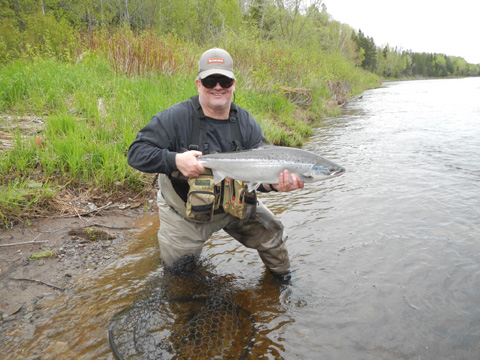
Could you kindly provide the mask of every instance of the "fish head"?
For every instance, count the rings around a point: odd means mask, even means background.
[[[312,169],[312,175],[314,178],[319,177],[317,178],[333,177],[342,175],[345,171],[345,169],[339,166],[335,166],[327,167],[319,165],[314,165]]]
[[[316,181],[334,177],[342,175],[345,171],[345,169],[331,161],[322,158],[322,160],[315,163],[312,167],[310,173],[311,178],[312,176],[312,181]]]

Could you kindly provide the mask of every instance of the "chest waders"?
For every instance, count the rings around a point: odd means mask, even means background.
[[[220,184],[215,184],[211,169],[207,169],[199,177],[188,179],[189,188],[186,201],[186,217],[191,220],[203,222],[210,221],[216,213],[226,212],[240,219],[246,218],[255,213],[257,202],[255,191],[248,191],[246,184],[242,181],[226,178]],[[203,151],[204,155],[209,153],[209,147],[205,116],[198,102],[198,98],[192,101],[195,115],[193,121],[191,140],[188,150],[198,150],[200,141],[202,139]],[[238,151],[243,150],[240,128],[235,109],[231,108],[229,116],[231,139],[231,151]]]

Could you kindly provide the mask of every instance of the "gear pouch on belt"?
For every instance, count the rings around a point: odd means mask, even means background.
[[[208,168],[205,173],[201,174],[196,178],[192,178],[188,179],[190,189],[187,195],[186,210],[187,219],[203,222],[209,221],[212,219],[214,212],[219,206],[216,202],[217,196],[215,190],[214,180],[210,170]]]
[[[242,181],[225,178],[223,201],[223,207],[226,212],[240,219],[244,219],[249,217],[255,213],[257,204],[257,199],[255,191],[250,192]]]

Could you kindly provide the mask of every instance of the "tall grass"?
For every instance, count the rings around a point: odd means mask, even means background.
[[[18,179],[7,183],[3,180],[0,184],[1,191],[0,206],[0,220],[2,225],[6,227],[9,226],[12,221],[19,218],[21,213],[31,215],[31,209],[36,209],[35,214],[43,213],[48,214],[49,202],[56,193],[56,189],[52,188],[50,183],[41,184],[25,180]]]
[[[84,44],[87,51],[96,51],[107,55],[116,73],[122,73],[132,75],[146,75],[150,73],[160,73],[166,75],[172,75],[179,72],[188,73],[195,69],[196,65],[196,54],[198,51],[198,46],[192,43],[186,43],[180,40],[174,35],[166,35],[159,37],[156,32],[149,30],[144,31],[141,33],[134,33],[130,28],[127,27],[115,30],[100,29],[94,32],[81,34],[79,40]]]

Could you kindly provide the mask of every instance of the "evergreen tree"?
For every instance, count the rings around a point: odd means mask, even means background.
[[[365,69],[370,71],[375,72],[377,64],[377,51],[374,40],[370,37],[366,37],[360,29],[358,34],[353,33],[352,38],[356,44],[358,49],[363,54],[363,58],[361,63],[361,67]]]

